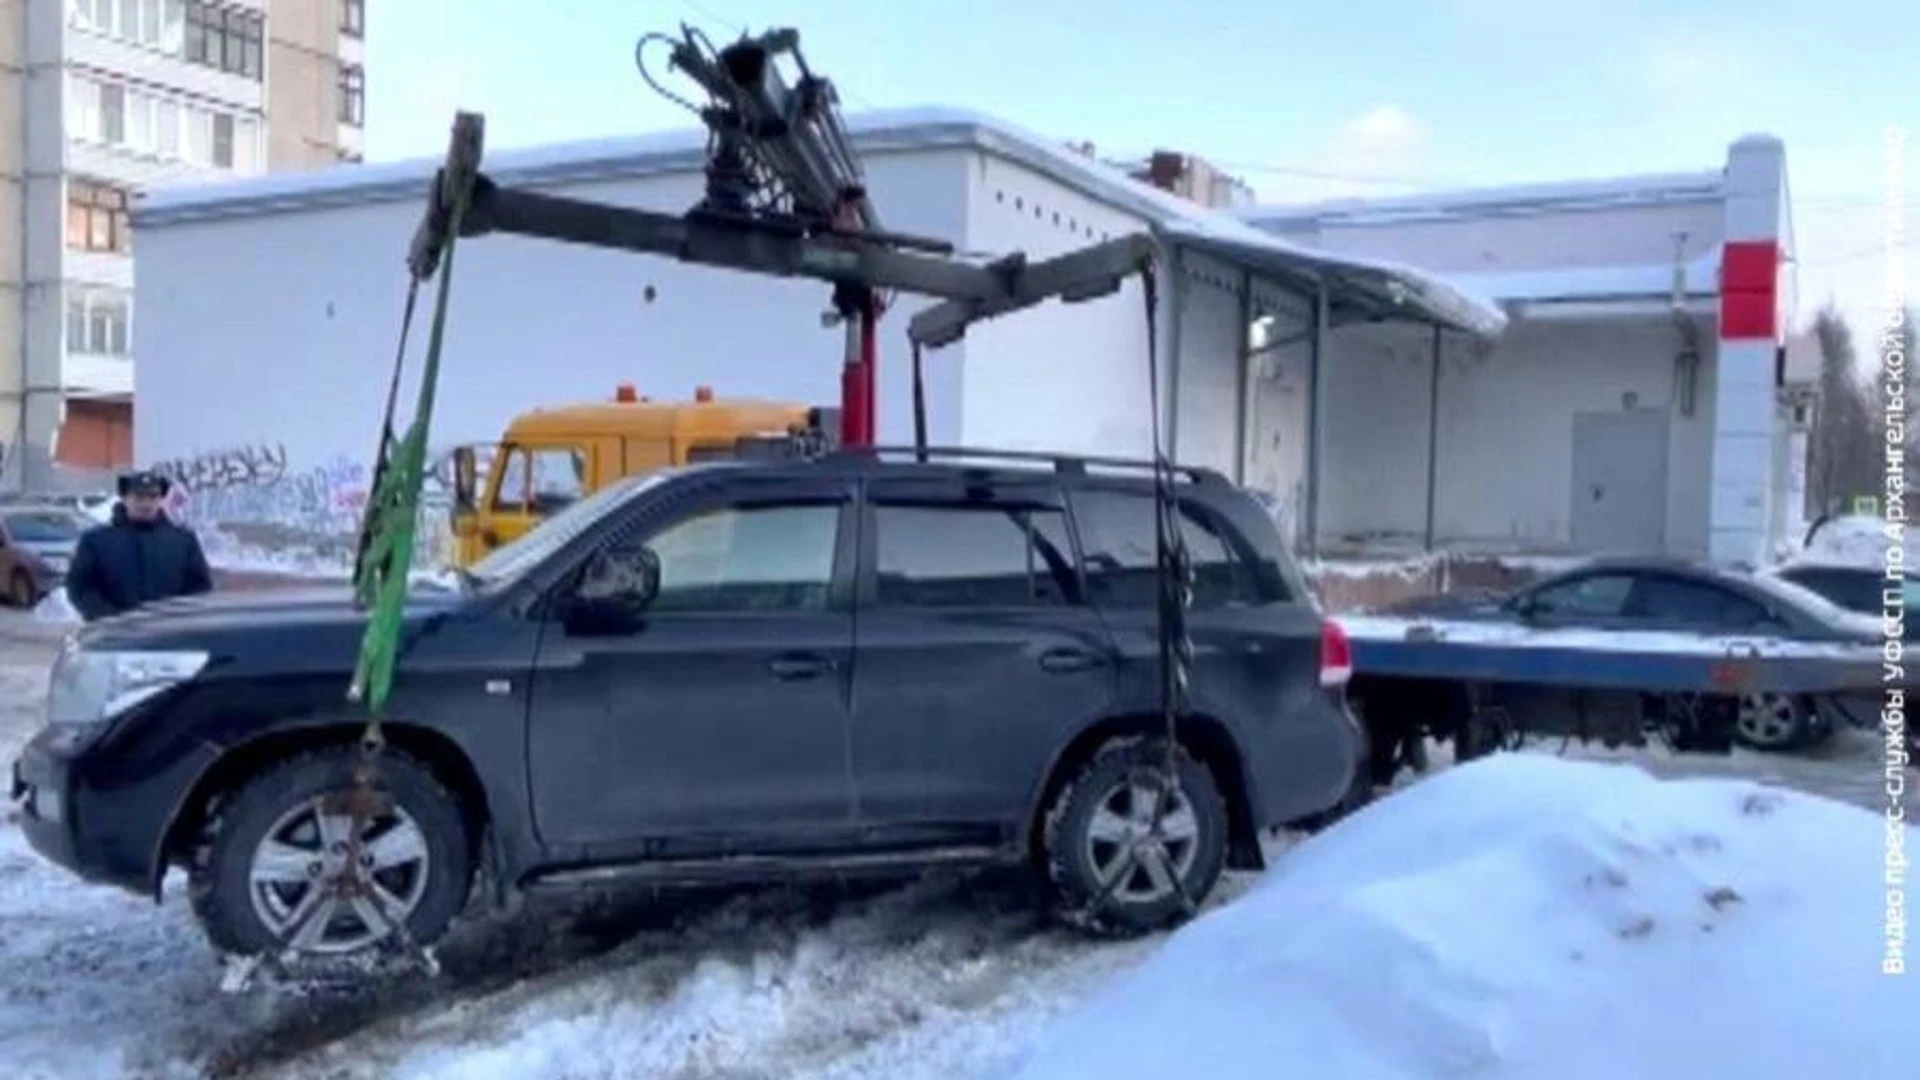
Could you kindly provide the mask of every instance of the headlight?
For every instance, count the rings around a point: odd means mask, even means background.
[[[77,647],[70,641],[53,665],[47,702],[48,725],[95,725],[111,719],[154,696],[195,677],[207,665],[209,654],[198,651],[92,651]]]

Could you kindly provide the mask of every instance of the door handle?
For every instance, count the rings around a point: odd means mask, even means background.
[[[798,681],[817,677],[833,669],[834,665],[831,659],[815,654],[787,654],[773,659],[769,664],[769,670],[780,681]]]
[[[1063,647],[1056,647],[1045,651],[1038,657],[1038,664],[1042,670],[1051,673],[1069,673],[1087,670],[1100,664],[1100,657],[1090,652],[1079,649]]]

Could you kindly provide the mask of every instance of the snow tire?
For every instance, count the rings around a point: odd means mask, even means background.
[[[347,745],[299,753],[258,773],[218,798],[189,869],[189,901],[211,944],[226,956],[250,956],[280,953],[286,945],[258,916],[251,898],[250,868],[254,851],[276,820],[303,801],[351,788],[359,747]],[[420,828],[429,857],[426,883],[405,922],[415,942],[426,948],[438,940],[465,906],[472,886],[476,862],[472,833],[457,799],[424,764],[389,746],[381,752],[378,765],[379,785]],[[394,945],[391,934],[379,947]]]
[[[1051,803],[1044,818],[1041,859],[1065,920],[1084,931],[1104,936],[1129,937],[1165,929],[1188,918],[1189,912],[1180,893],[1142,902],[1129,900],[1104,887],[1090,853],[1095,817],[1110,794],[1134,774],[1158,783],[1165,762],[1164,741],[1132,736],[1107,742],[1079,766]],[[1225,869],[1229,822],[1225,803],[1211,770],[1181,749],[1175,758],[1180,791],[1191,808],[1197,829],[1193,859],[1180,879],[1186,896],[1196,908],[1205,903]]]

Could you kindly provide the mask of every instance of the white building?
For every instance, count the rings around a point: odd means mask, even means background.
[[[0,0],[0,102],[0,214],[0,447],[5,487],[49,488],[65,480],[52,463],[96,470],[126,464],[132,453],[133,194],[151,185],[193,183],[357,159],[365,89],[359,59],[365,0]]]
[[[1816,373],[1803,363],[1788,372],[1782,349],[1793,299],[1792,238],[1783,147],[1772,138],[1750,137],[1732,145],[1721,168],[1695,173],[1237,211],[1243,218],[1279,237],[1341,254],[1410,262],[1503,305],[1512,321],[1497,345],[1449,339],[1436,360],[1432,337],[1403,327],[1355,333],[1335,342],[1323,402],[1328,438],[1318,530],[1324,548],[1432,547],[1592,552],[1658,552],[1728,561],[1752,561],[1798,526],[1804,494],[1806,400]],[[1306,365],[1296,350],[1277,354],[1260,392],[1284,397],[1306,393]]]
[[[261,542],[334,543],[351,533],[364,492],[407,285],[403,261],[435,162],[420,161],[155,192],[135,210],[141,241],[137,460],[169,468],[192,494],[193,515]],[[1251,328],[1282,312],[1335,333],[1353,320],[1401,319],[1497,330],[1503,317],[1423,274],[1304,250],[1018,130],[968,113],[905,112],[850,118],[881,218],[889,229],[950,240],[960,251],[1044,257],[1113,236],[1152,229],[1181,273],[1163,273],[1160,319],[1171,446],[1181,459],[1286,486],[1307,462],[1296,445],[1254,439],[1254,431],[1305,431],[1298,401],[1258,394]],[[778,280],[514,237],[487,236],[460,245],[435,431],[442,446],[497,438],[509,418],[529,407],[606,399],[622,381],[657,399],[688,398],[699,384],[725,395],[836,402],[842,337],[820,323],[830,290],[819,282]],[[992,321],[927,359],[930,437],[937,443],[1144,455],[1149,441],[1146,322],[1137,281],[1113,297],[1074,306],[1047,306]],[[704,135],[689,131],[492,155],[486,168],[498,181],[679,214],[701,198]],[[880,439],[905,443],[911,431],[905,321],[920,303],[906,297],[881,323]]]

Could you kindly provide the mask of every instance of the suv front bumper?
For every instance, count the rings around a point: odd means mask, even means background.
[[[19,827],[30,845],[38,854],[88,881],[116,886],[144,896],[157,896],[162,869],[162,842],[180,799],[194,779],[215,757],[210,747],[178,767],[105,792],[88,783],[88,748],[70,749],[58,729],[44,728],[31,739],[13,765],[9,795],[18,807]]]

